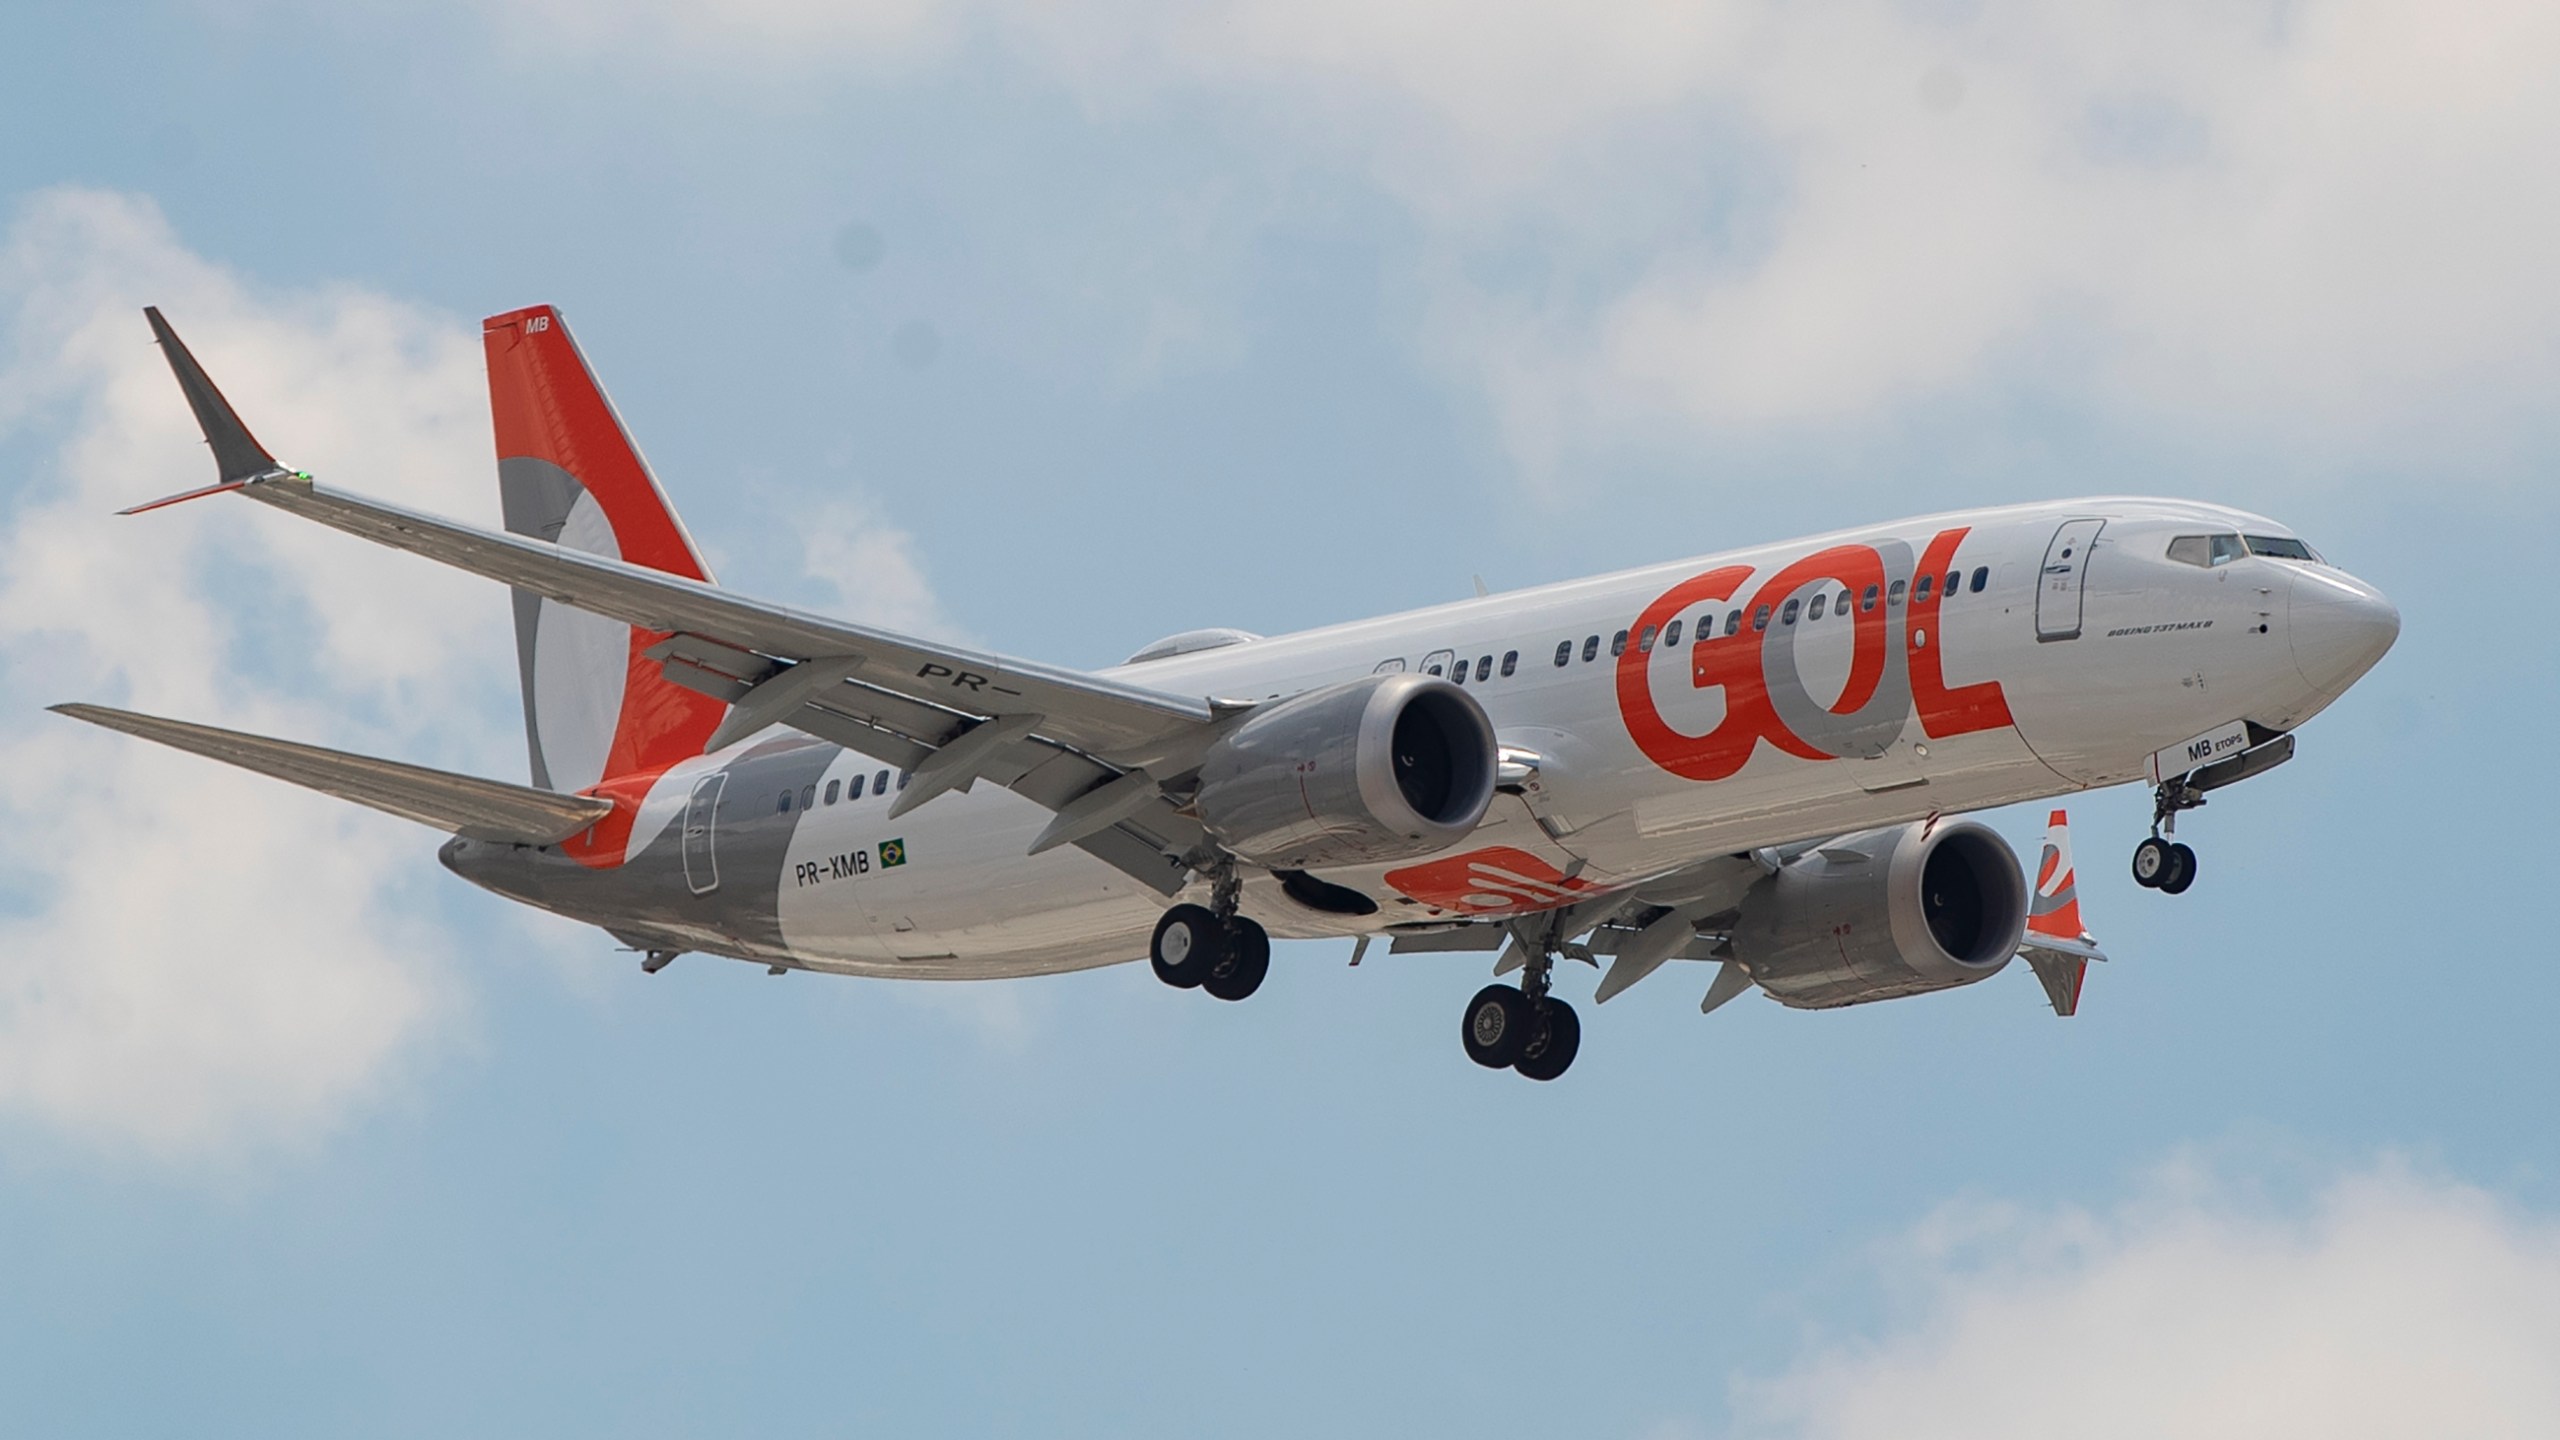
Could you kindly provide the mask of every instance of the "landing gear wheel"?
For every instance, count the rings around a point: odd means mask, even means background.
[[[1466,1008],[1461,1036],[1468,1058],[1489,1069],[1506,1069],[1515,1064],[1531,1037],[1531,1003],[1518,989],[1497,983],[1480,990]]]
[[[2170,861],[2169,870],[2154,883],[2163,893],[2174,895],[2184,893],[2196,878],[2198,863],[2194,851],[2182,842],[2168,846]]]
[[[1255,921],[1239,916],[1228,922],[1223,956],[1199,984],[1209,994],[1223,1001],[1239,1001],[1253,995],[1267,974],[1270,956],[1270,944],[1267,931]]]
[[[1538,1003],[1528,1027],[1528,1039],[1513,1066],[1519,1074],[1532,1080],[1549,1081],[1558,1078],[1570,1067],[1578,1051],[1579,1024],[1576,1012],[1562,1000],[1550,997]]]
[[[1225,957],[1228,944],[1227,928],[1205,907],[1183,903],[1167,910],[1155,929],[1150,952],[1151,967],[1161,981],[1177,988],[1195,988],[1202,985]]]
[[[2175,862],[2171,843],[2155,836],[2142,841],[2135,850],[2132,863],[2132,874],[2137,884],[2147,888],[2160,888]]]

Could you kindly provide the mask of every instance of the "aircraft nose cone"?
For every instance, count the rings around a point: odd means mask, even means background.
[[[2339,695],[2367,671],[2391,648],[2400,630],[2400,612],[2377,589],[2340,571],[2306,569],[2298,574],[2291,591],[2288,629],[2295,662],[2305,682],[2324,699]]]

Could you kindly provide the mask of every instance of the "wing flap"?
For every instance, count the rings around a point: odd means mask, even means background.
[[[65,704],[51,707],[56,713],[210,758],[470,838],[522,844],[547,844],[566,839],[611,812],[610,801],[559,793],[95,705]]]

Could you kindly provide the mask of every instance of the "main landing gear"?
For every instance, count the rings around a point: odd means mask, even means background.
[[[2188,777],[2182,776],[2155,787],[2155,813],[2151,836],[2137,846],[2132,862],[2132,874],[2137,884],[2173,895],[2185,892],[2196,878],[2198,860],[2192,848],[2163,837],[2174,833],[2176,815],[2183,810],[2198,808],[2206,803],[2202,790],[2189,783]]]
[[[1268,973],[1271,945],[1265,928],[1235,911],[1241,886],[1230,873],[1214,884],[1211,908],[1186,903],[1169,908],[1156,927],[1150,949],[1151,966],[1160,980],[1179,989],[1198,988],[1221,1000],[1240,1001],[1254,994]]]
[[[1571,1006],[1548,991],[1553,956],[1543,954],[1529,961],[1519,988],[1497,983],[1478,992],[1466,1008],[1461,1039],[1469,1059],[1489,1069],[1509,1068],[1532,1080],[1550,1081],[1566,1072],[1579,1050],[1579,1021]]]

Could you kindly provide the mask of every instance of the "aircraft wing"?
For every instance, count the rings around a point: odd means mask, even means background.
[[[491,531],[325,487],[273,460],[155,308],[145,313],[218,462],[219,484],[134,508],[141,511],[205,494],[234,492],[382,545],[413,553],[664,637],[645,652],[671,682],[715,697],[733,707],[710,741],[716,749],[772,724],[787,724],[911,770],[914,782],[899,798],[900,811],[986,778],[1058,812],[1035,848],[1074,843],[1168,895],[1181,888],[1186,863],[1206,838],[1161,792],[1160,783],[1195,765],[1224,720],[1250,708],[1247,703],[1172,694],[1066,669],[944,645],[755,600],[694,580],[510,533]]]
[[[547,844],[566,839],[611,812],[609,801],[499,782],[333,750],[94,705],[64,704],[51,707],[56,713],[174,747],[471,838],[523,844]]]
[[[1068,670],[932,643],[751,599],[697,581],[524,537],[481,529],[320,486],[298,475],[283,473],[246,486],[243,493],[301,517],[638,627],[702,640],[792,664],[820,661],[831,675],[941,708],[982,716],[1027,714],[1041,717],[1037,733],[1116,762],[1143,766],[1219,715],[1208,699],[1171,695]],[[755,707],[752,693],[735,703]]]
[[[1201,727],[1240,708],[1134,686],[1075,671],[943,645],[747,598],[698,581],[509,533],[490,531],[322,486],[276,462],[249,430],[155,307],[145,314],[218,462],[219,483],[126,512],[234,490],[304,518],[638,627],[768,658],[754,681],[790,679],[782,688],[738,697],[740,733],[783,720],[820,689],[819,673],[783,671],[816,661],[829,679],[848,680],[967,716],[1037,716],[1033,732],[1130,770],[1196,748]]]

